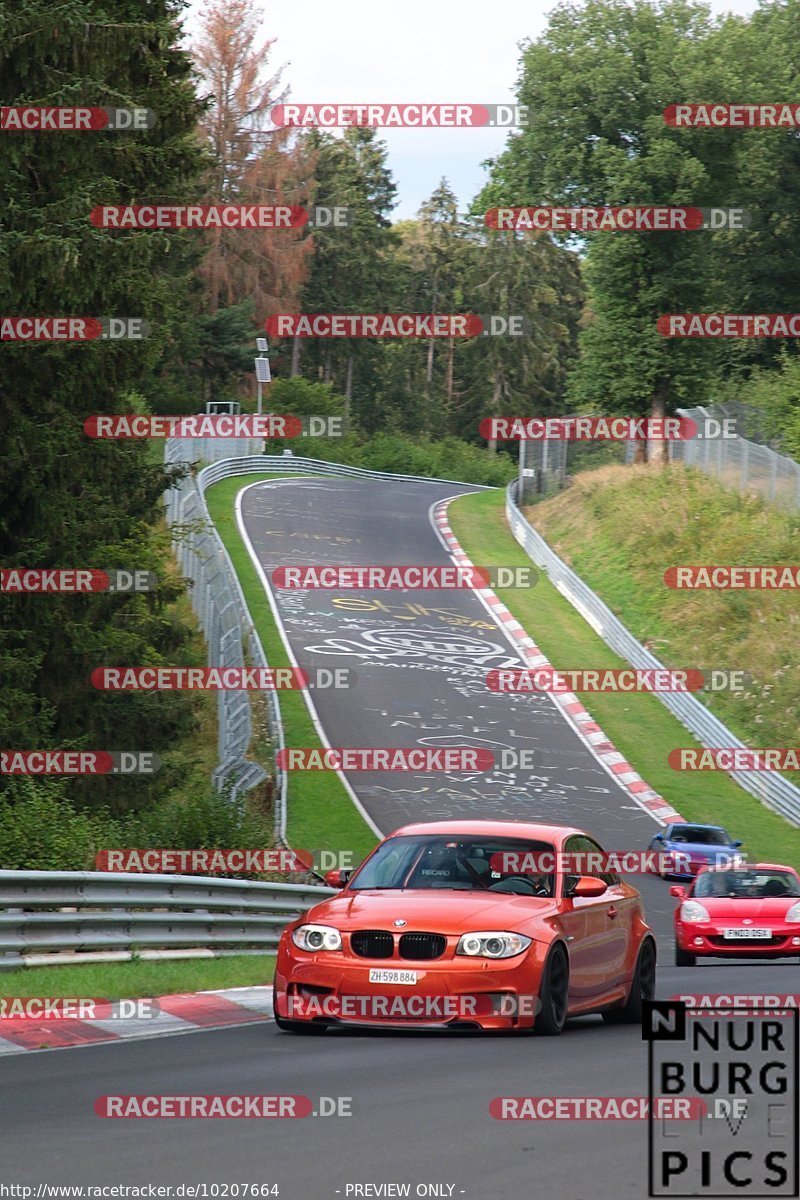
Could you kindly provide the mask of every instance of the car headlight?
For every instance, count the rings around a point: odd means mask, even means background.
[[[499,931],[481,931],[466,934],[461,937],[456,948],[456,954],[472,957],[484,957],[494,959],[510,958],[523,952],[531,943],[531,938],[514,933]]]
[[[342,949],[342,941],[341,934],[336,928],[324,925],[310,924],[304,924],[295,929],[292,933],[292,940],[297,947],[306,951],[318,951],[322,950],[335,951]]]
[[[710,920],[709,914],[707,910],[702,904],[695,900],[687,900],[682,903],[680,913],[681,919],[685,921],[692,922],[706,921]]]
[[[800,899],[797,902],[790,906],[786,914],[785,919],[788,922],[800,922]]]

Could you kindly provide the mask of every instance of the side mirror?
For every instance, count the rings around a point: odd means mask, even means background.
[[[352,873],[350,870],[336,869],[324,873],[324,882],[327,886],[338,889],[345,887]]]
[[[674,897],[681,900],[685,899],[687,892],[685,887],[678,885],[672,885],[669,890],[669,894]]]
[[[740,840],[734,840],[731,844],[733,848],[738,848],[742,846],[743,842]]]
[[[570,895],[582,897],[595,897],[604,893],[607,889],[607,884],[601,879],[594,876],[580,876]]]
[[[665,839],[663,834],[660,833],[653,836],[652,841],[664,843]]]

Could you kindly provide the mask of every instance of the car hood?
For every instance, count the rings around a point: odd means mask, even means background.
[[[727,898],[698,897],[698,903],[702,904],[708,912],[711,920],[728,919],[747,919],[755,922],[759,920],[782,920],[790,907],[798,902],[799,897],[770,897],[759,899],[747,899],[739,900]]]
[[[553,899],[503,894],[488,895],[484,892],[467,892],[432,889],[421,891],[387,890],[346,892],[324,901],[309,911],[307,920],[322,923],[331,923],[341,930],[375,929],[435,932],[443,934],[458,934],[472,930],[490,929],[515,931],[531,922],[556,913],[556,905]],[[394,926],[396,920],[405,920],[406,926]]]

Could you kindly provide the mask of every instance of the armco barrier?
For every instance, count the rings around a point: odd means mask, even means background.
[[[25,955],[55,954],[65,951],[129,951],[147,949],[171,950],[192,948],[274,950],[284,926],[314,904],[335,893],[329,887],[255,882],[184,875],[84,872],[57,872],[0,870],[0,971],[21,967]]]
[[[506,516],[512,534],[536,565],[546,573],[550,581],[602,638],[606,644],[636,669],[664,669],[663,664],[643,647],[607,606],[551,548],[525,518],[516,503],[517,481],[509,485],[506,498]],[[745,747],[743,743],[691,693],[653,693],[705,747]],[[731,777],[742,787],[795,825],[800,825],[800,790],[788,780],[774,772],[732,772]]]
[[[247,454],[219,459],[186,476],[165,493],[166,517],[172,532],[173,546],[183,574],[194,582],[189,596],[207,641],[209,666],[245,666],[245,655],[252,666],[267,667],[267,659],[230,558],[210,518],[205,498],[206,489],[225,478],[254,473],[302,474],[412,482],[447,483],[487,490],[480,485],[464,485],[456,481],[373,471],[325,461],[286,455]],[[218,692],[218,765],[213,778],[218,791],[226,790],[233,801],[267,776],[262,766],[246,758],[252,735],[251,699],[247,691]],[[165,451],[165,465],[194,464],[196,455],[214,459],[225,448],[220,439],[168,439]],[[274,802],[276,840],[286,845],[287,774],[276,766]],[[266,692],[270,736],[276,751],[284,747],[284,738],[277,693]],[[226,448],[250,451],[256,443],[242,438]]]

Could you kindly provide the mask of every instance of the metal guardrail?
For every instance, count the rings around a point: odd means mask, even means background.
[[[256,454],[248,452],[262,443],[247,439],[168,439],[165,450],[166,465],[196,463],[195,456],[215,459],[220,451],[242,450],[240,456],[214,460],[166,492],[166,518],[172,530],[173,546],[183,574],[194,582],[189,597],[208,643],[208,665],[243,667],[246,655],[252,666],[269,666],[230,557],[211,520],[205,498],[206,489],[226,478],[253,473],[296,474],[463,485],[458,481],[382,472],[298,456]],[[232,802],[268,776],[262,765],[247,759],[253,729],[250,693],[246,691],[218,692],[218,766],[213,774],[217,790],[228,790]],[[276,841],[286,845],[288,773],[275,766],[274,812]],[[270,737],[277,752],[285,745],[277,692],[265,692]],[[467,484],[477,490],[492,490],[481,485]]]
[[[124,873],[25,871],[5,870],[0,871],[0,971],[18,968],[24,955],[45,952],[156,949],[183,949],[197,947],[275,949],[284,926],[308,908],[336,892],[329,887],[257,882],[181,875]]]
[[[457,480],[389,472],[382,472],[324,460],[319,460],[291,455],[261,455],[236,458],[228,458],[205,467],[200,473],[205,481],[203,487],[207,488],[221,479],[239,474],[264,472],[269,473],[293,473],[394,481],[451,484],[470,487],[476,490],[497,490],[493,487]]]
[[[537,566],[544,570],[550,581],[596,631],[606,644],[635,668],[648,669],[665,669],[662,663],[643,647],[608,607],[550,547],[538,532],[531,526],[517,506],[517,481],[508,486],[506,498],[506,517],[513,536]],[[746,747],[738,738],[691,693],[653,693],[705,747]],[[800,789],[784,777],[772,772],[730,772],[734,781],[769,807],[796,825],[800,825]]]
[[[207,642],[208,652],[207,661],[210,666],[241,667],[245,665],[245,650],[253,666],[267,666],[266,659],[256,632],[247,614],[238,581],[223,544],[210,519],[198,476],[189,474],[165,494],[166,518],[171,528],[173,548],[183,574],[193,582],[189,597]],[[252,735],[250,696],[244,691],[219,691],[218,696],[218,764],[213,777],[217,791],[227,790],[232,801],[267,777],[267,773],[261,765],[246,758]],[[170,439],[166,444],[165,460],[168,465],[187,462],[183,449]]]

